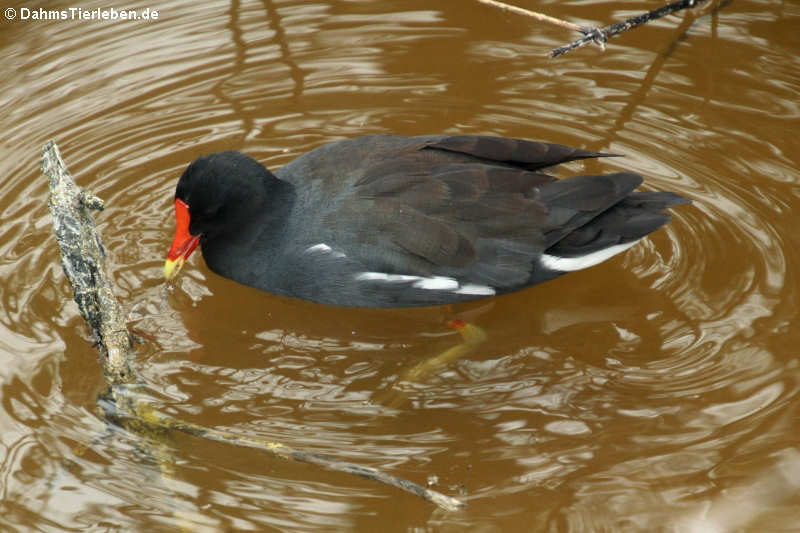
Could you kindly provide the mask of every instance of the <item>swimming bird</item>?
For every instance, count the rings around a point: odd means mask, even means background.
[[[337,306],[400,307],[449,304],[513,292],[597,264],[624,251],[671,220],[666,209],[689,201],[673,192],[637,192],[643,177],[630,171],[556,179],[545,170],[570,161],[609,155],[551,143],[487,136],[412,136],[372,135],[328,143],[301,156],[272,173],[256,160],[238,151],[217,152],[194,160],[180,177],[175,194],[176,233],[165,264],[165,278],[172,279],[199,244],[208,267],[217,274],[263,291]]]

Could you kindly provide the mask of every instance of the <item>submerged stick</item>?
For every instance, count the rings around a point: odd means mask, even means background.
[[[278,442],[242,435],[229,431],[210,428],[182,420],[155,410],[147,405],[140,404],[137,410],[147,422],[161,428],[167,428],[205,439],[256,450],[275,457],[320,466],[326,469],[350,474],[398,488],[415,495],[448,511],[454,511],[464,508],[466,504],[462,501],[412,482],[386,473],[373,468],[341,460],[322,454],[295,449]]]
[[[159,412],[145,401],[136,399],[137,380],[132,363],[133,356],[131,338],[126,326],[122,308],[114,295],[104,267],[105,251],[89,209],[102,210],[104,204],[101,200],[78,187],[67,170],[54,141],[49,141],[43,148],[41,168],[50,181],[50,209],[57,241],[61,252],[62,265],[81,313],[97,340],[97,346],[103,356],[103,364],[109,387],[108,400],[113,404],[109,416],[120,420],[124,428],[160,441],[167,437],[167,431],[175,430],[206,439],[258,450],[277,457],[315,465],[365,478],[409,492],[446,510],[455,510],[465,507],[464,502],[372,468],[338,460],[324,455],[294,449],[280,443],[239,435],[186,422]],[[159,457],[159,463],[163,474],[169,470],[167,462]]]

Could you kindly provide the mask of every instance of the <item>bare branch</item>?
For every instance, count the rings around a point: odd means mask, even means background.
[[[550,56],[554,58],[590,43],[594,43],[604,46],[608,39],[640,25],[684,9],[691,8],[707,0],[679,0],[677,1],[601,29],[593,28],[581,38],[567,45],[554,49],[550,52]]]
[[[44,146],[41,163],[42,172],[49,178],[50,188],[49,208],[52,216],[55,234],[60,249],[63,269],[73,290],[73,295],[81,313],[97,340],[103,359],[106,376],[112,383],[131,382],[133,374],[130,364],[131,340],[124,319],[124,313],[114,295],[104,267],[105,252],[88,209],[103,210],[103,202],[77,186],[65,166],[54,140]]]
[[[601,29],[596,27],[581,26],[543,14],[500,2],[496,0],[476,0],[480,3],[512,13],[555,25],[581,33],[583,37],[564,46],[553,49],[550,53],[551,58],[555,58],[568,52],[591,43],[598,44],[603,50],[608,39],[640,25],[684,9],[695,7],[695,6],[707,0],[679,0],[674,2]]]

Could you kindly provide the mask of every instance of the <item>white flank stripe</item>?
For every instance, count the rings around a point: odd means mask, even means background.
[[[397,282],[404,282],[417,281],[423,279],[419,276],[394,274],[390,274],[378,272],[362,272],[356,275],[355,279],[361,281],[374,281]]]
[[[413,287],[418,288],[432,290],[455,290],[459,288],[459,283],[454,278],[441,276],[434,276],[427,278],[423,278],[413,284]]]
[[[442,276],[423,277],[411,275],[393,274],[378,272],[362,272],[355,275],[356,281],[374,281],[392,283],[413,282],[411,286],[419,289],[448,291],[457,294],[483,296],[489,296],[497,294],[495,289],[489,286],[476,284],[468,284],[460,285],[456,279],[450,277]]]
[[[329,252],[332,250],[331,247],[326,244],[322,243],[318,244],[317,244],[310,247],[305,250],[306,253],[315,252]]]
[[[334,258],[343,258],[347,255],[340,251],[334,251],[329,245],[322,243],[311,246],[306,249],[304,253],[327,253],[331,254]]]
[[[540,262],[542,266],[550,270],[562,272],[569,272],[591,267],[600,263],[619,253],[623,252],[635,244],[637,241],[615,245],[586,255],[574,257],[561,257],[547,254],[543,254],[540,258]]]
[[[456,294],[473,295],[485,295],[487,296],[497,294],[494,288],[488,286],[475,284],[465,284],[455,291]]]

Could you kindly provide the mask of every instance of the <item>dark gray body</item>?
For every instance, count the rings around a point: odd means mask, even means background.
[[[233,177],[234,171],[221,169],[219,179],[249,179],[237,201],[242,212],[228,215],[230,231],[203,230],[202,251],[209,267],[217,273],[259,289],[327,304],[370,307],[432,305],[457,302],[513,291],[554,278],[580,265],[583,258],[598,259],[606,252],[621,249],[670,221],[663,209],[687,201],[674,193],[633,193],[643,178],[631,172],[557,180],[539,170],[575,159],[604,155],[564,146],[502,138],[467,136],[432,136],[418,137],[370,136],[330,143],[307,153],[270,175]],[[227,152],[210,156],[211,168],[245,155]],[[194,220],[195,205],[208,202],[192,191],[188,202]],[[249,187],[263,179],[265,193]]]

